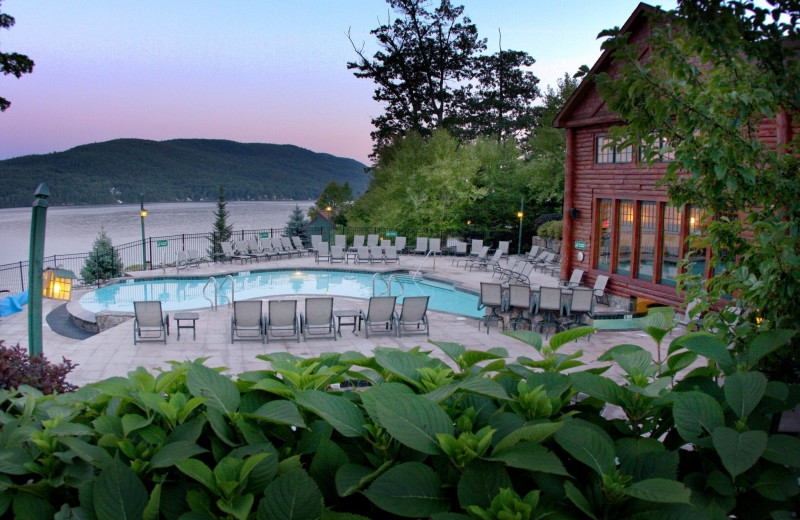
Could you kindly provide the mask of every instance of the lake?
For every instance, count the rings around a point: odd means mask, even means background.
[[[45,240],[45,256],[88,252],[101,229],[105,230],[115,246],[141,240],[140,204],[121,204],[117,205],[48,207]],[[203,233],[212,231],[216,202],[144,203],[148,214],[145,218],[145,237],[153,237],[186,233]],[[296,204],[305,213],[315,201],[295,201],[251,202],[229,201],[226,208],[229,212],[228,223],[234,230],[251,229],[284,228]],[[0,209],[0,265],[26,260],[29,255],[30,224],[32,211],[31,207]]]

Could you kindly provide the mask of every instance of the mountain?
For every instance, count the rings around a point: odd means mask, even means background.
[[[334,181],[341,185],[348,181],[356,197],[364,192],[368,183],[365,165],[355,160],[315,152],[292,145],[241,143],[225,140],[181,139],[162,141],[135,139],[118,139],[110,141],[79,146],[63,152],[26,156],[0,161],[0,207],[22,207],[31,205],[36,187],[44,181],[51,191],[51,205],[130,203],[139,202],[140,193],[150,202],[166,202],[180,200],[197,200],[216,201],[220,184],[224,187],[226,200],[316,200],[326,185]]]

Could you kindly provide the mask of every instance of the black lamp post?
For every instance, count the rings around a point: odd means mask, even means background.
[[[145,217],[147,216],[147,212],[143,206],[143,194],[140,194],[140,214],[141,222],[142,244],[142,269],[145,270],[147,269],[146,256],[145,231]]]

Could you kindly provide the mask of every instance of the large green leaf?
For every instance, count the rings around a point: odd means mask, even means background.
[[[619,406],[623,404],[623,397],[628,391],[609,378],[585,372],[578,372],[569,375],[570,379],[575,390],[609,403]]]
[[[95,514],[98,520],[119,520],[138,519],[142,517],[148,502],[148,494],[144,485],[132,470],[118,459],[114,459],[102,470],[95,481],[93,494]]]
[[[357,437],[366,433],[364,427],[365,419],[360,409],[354,404],[346,399],[342,395],[313,390],[297,391],[294,398],[300,406],[309,410],[323,418],[340,433],[346,437]]]
[[[753,486],[756,491],[763,496],[771,500],[779,501],[783,501],[800,493],[796,474],[787,468],[776,466],[771,466],[763,471]]]
[[[552,351],[556,351],[563,345],[588,335],[597,330],[596,328],[585,326],[566,330],[555,334],[549,341],[549,346]]]
[[[29,493],[19,493],[14,496],[12,510],[14,520],[38,520],[48,518],[54,518],[55,511],[53,507],[47,500]]]
[[[217,487],[213,472],[208,466],[201,461],[196,459],[186,459],[175,462],[175,465],[179,470],[191,478],[201,483],[211,491],[216,493]]]
[[[652,502],[669,503],[690,503],[691,493],[688,488],[678,481],[660,478],[654,478],[636,482],[624,489],[624,493],[632,497]]]
[[[741,419],[746,418],[758,404],[764,395],[767,384],[767,379],[761,372],[736,372],[727,377],[723,388],[726,400],[733,411]]]
[[[733,365],[732,359],[725,345],[716,336],[703,332],[686,333],[685,338],[680,344],[688,350],[714,361],[726,372],[732,371]]]
[[[94,466],[100,468],[104,468],[112,459],[107,450],[95,444],[91,444],[77,438],[63,438],[60,442],[66,445],[82,459],[90,463]],[[1,463],[0,465],[0,471],[5,471]],[[8,453],[6,449],[6,454]]]
[[[614,353],[612,356],[619,366],[629,375],[643,375],[651,365],[653,361],[650,352],[643,350],[625,353]]]
[[[570,481],[566,480],[564,483],[565,496],[581,511],[590,518],[594,520],[598,519],[593,513],[591,509],[591,505],[581,491]]]
[[[764,459],[780,464],[796,468],[800,468],[800,439],[787,435],[779,434],[769,436],[769,438],[766,449],[762,455]]]
[[[535,424],[528,424],[522,427],[516,429],[503,438],[495,446],[495,451],[500,451],[510,447],[522,441],[526,441],[534,443],[540,443],[552,435],[566,423],[563,422],[542,422]]]
[[[362,394],[362,398],[370,401],[370,406],[374,408],[376,416],[376,422],[387,430],[389,434],[403,444],[424,453],[433,454],[441,453],[436,434],[453,434],[453,423],[441,406],[421,396],[397,392],[388,392],[384,391],[374,394],[372,388]],[[380,395],[380,399],[374,399],[374,395]]]
[[[511,337],[521,341],[536,349],[537,351],[541,351],[542,345],[542,339],[541,335],[533,331],[520,330],[516,331],[504,332],[503,334]]]
[[[738,432],[734,429],[722,426],[715,429],[712,434],[713,445],[724,466],[733,479],[754,465],[765,451],[768,439],[767,432],[760,431]]]
[[[268,485],[264,492],[264,496],[260,501],[257,513],[258,520],[315,520],[322,515],[323,498],[321,493],[313,479],[303,469],[295,469],[278,477]]]
[[[306,426],[296,406],[293,402],[285,400],[274,400],[266,403],[250,414],[250,416],[278,424],[282,424],[304,428]]]
[[[491,505],[492,499],[499,493],[502,488],[512,488],[512,482],[503,464],[486,462],[479,460],[473,460],[466,468],[459,480],[457,488],[459,503],[463,509],[470,505],[475,505],[487,510]]]
[[[237,411],[240,400],[240,394],[236,386],[231,379],[204,365],[197,363],[190,363],[186,378],[186,384],[191,394],[196,397],[207,398],[205,405],[209,408],[215,409],[222,413]]]
[[[564,426],[555,433],[555,439],[561,447],[576,459],[595,470],[600,475],[608,473],[615,467],[615,454],[613,442],[607,433],[592,425],[581,420],[574,419],[566,422]]]
[[[402,351],[397,349],[375,348],[374,353],[375,360],[380,366],[409,383],[415,386],[420,382],[420,374],[419,369],[432,365],[432,359],[424,357],[420,354]]]
[[[493,452],[491,457],[486,457],[487,460],[503,462],[510,467],[565,476],[569,476],[559,457],[542,446],[529,442],[520,442],[511,447],[501,450]],[[613,457],[610,462],[613,464]]]
[[[510,400],[510,398],[503,387],[494,380],[481,377],[475,377],[473,378],[465,379],[458,384],[458,390],[464,392],[476,394],[501,400]]]
[[[335,479],[338,469],[349,462],[346,452],[336,443],[327,439],[322,441],[317,451],[314,455],[309,468],[309,474],[315,480],[326,499],[328,499],[336,497],[336,484]]]
[[[724,416],[719,403],[707,394],[695,391],[679,392],[673,406],[673,416],[679,434],[686,440],[692,442],[698,442],[704,431],[710,433],[719,427],[724,425]]]
[[[773,351],[782,347],[797,334],[797,330],[785,329],[774,329],[766,332],[760,333],[747,349],[748,360],[748,364],[752,367],[756,365],[760,359]]]
[[[450,508],[450,501],[445,493],[439,478],[432,468],[421,463],[415,462],[407,462],[391,468],[385,473],[376,479],[364,493],[371,502],[381,509],[396,515],[414,518],[428,517],[438,512],[447,512]]]
[[[335,482],[338,494],[342,497],[346,497],[362,489],[376,478],[388,470],[392,465],[394,461],[386,461],[377,469],[357,464],[350,463],[342,465],[335,474]]]
[[[190,458],[198,454],[208,451],[195,443],[187,441],[177,441],[165,445],[158,451],[154,454],[150,461],[150,466],[154,468],[162,468],[171,466],[181,460]]]
[[[436,346],[442,350],[453,362],[458,362],[460,356],[462,356],[466,352],[466,348],[462,345],[458,343],[448,342],[441,342],[437,341],[429,340],[430,343]]]

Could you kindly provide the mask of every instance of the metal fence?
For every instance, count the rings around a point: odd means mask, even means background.
[[[347,236],[348,242],[352,242],[354,235],[365,235],[376,234],[383,238],[401,236],[406,236],[408,245],[413,246],[417,237],[441,238],[443,244],[449,245],[448,240],[456,238],[464,240],[481,239],[488,243],[495,243],[500,240],[514,240],[517,236],[505,230],[489,230],[470,227],[459,230],[441,231],[443,230],[339,226],[321,232],[324,241],[332,241],[335,234],[343,234]],[[212,241],[212,233],[198,233],[151,237],[146,238],[144,242],[144,251],[148,269],[174,265],[178,251],[196,250],[201,256],[210,257],[209,251]],[[12,295],[24,291],[28,286],[28,259],[13,263],[0,265],[0,289],[8,290]],[[79,279],[83,278],[82,271],[90,260],[97,257],[90,252],[45,256],[43,268],[56,267],[72,270]],[[143,241],[140,240],[112,247],[118,255],[121,263],[119,271],[136,271],[142,269]],[[263,236],[280,236],[284,234],[284,228],[245,230],[234,231],[231,240],[246,240]]]

